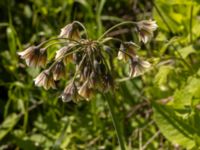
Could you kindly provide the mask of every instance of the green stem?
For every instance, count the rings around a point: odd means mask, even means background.
[[[190,15],[190,43],[194,42],[193,41],[192,29],[193,23],[193,5],[191,6]]]
[[[77,49],[77,50],[72,51],[65,54],[60,58],[56,60],[55,61],[48,69],[49,71],[56,65],[58,61],[62,60],[63,58],[68,56],[79,51],[81,49]],[[71,47],[71,49],[72,49],[72,48]]]
[[[83,44],[81,43],[80,42],[73,39],[61,37],[57,37],[59,38],[54,38],[44,41],[38,45],[39,48],[43,46],[47,43],[51,41],[58,40],[67,40],[75,42],[79,44]]]
[[[122,43],[123,41],[117,38],[109,37],[107,38],[105,38],[102,42],[101,40],[100,44],[103,44],[110,41],[114,41]]]
[[[125,146],[122,133],[120,129],[119,119],[118,121],[117,116],[115,113],[114,109],[114,105],[115,106],[113,102],[113,99],[116,99],[111,97],[110,94],[106,94],[108,95],[104,96],[104,99],[106,99],[108,103],[109,109],[111,114],[113,125],[115,129],[117,137],[121,150],[125,150]]]
[[[75,23],[82,27],[86,35],[86,38],[88,38],[88,34],[86,28],[85,27],[81,22],[77,21],[73,21],[73,23]]]
[[[193,20],[193,4],[191,5],[190,14],[190,42],[192,45],[193,41],[193,36],[192,32]],[[194,64],[194,62],[192,58],[192,55],[189,55],[189,57],[191,64]]]
[[[54,45],[61,44],[65,44],[67,42],[56,42],[54,43],[53,43],[45,47],[44,48],[44,49],[48,49],[50,47]]]
[[[173,32],[173,31],[168,23],[165,19],[165,18],[155,3],[153,1],[153,4],[156,10],[161,18],[168,29],[172,34]]]
[[[130,24],[136,25],[138,23],[131,21],[127,21],[120,23],[113,26],[103,33],[98,39],[98,41],[99,41],[111,31],[116,28],[123,25]]]

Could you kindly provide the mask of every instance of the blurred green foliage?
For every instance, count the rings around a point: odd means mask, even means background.
[[[121,1],[115,0],[93,0],[89,1],[85,0],[1,0],[0,5],[0,117],[0,149],[22,149],[26,150],[43,149],[68,149],[66,150],[87,149],[91,150],[102,149],[119,149],[119,146],[106,100],[99,94],[95,95],[93,99],[89,102],[82,102],[78,104],[71,103],[64,103],[58,98],[63,89],[52,90],[46,91],[41,88],[35,87],[33,83],[33,78],[39,73],[40,69],[27,68],[23,61],[19,60],[16,52],[22,50],[30,45],[58,35],[61,28],[75,19],[81,22],[87,27],[90,38],[96,38],[114,24],[127,20],[139,20],[153,18],[158,22],[159,30],[154,37],[156,37],[151,43],[142,46],[139,52],[142,56],[149,58],[153,65],[151,71],[141,77],[127,80],[123,77],[116,85],[116,93],[113,93],[115,111],[127,149],[133,150],[134,149],[199,149],[200,145],[200,72],[199,68],[200,60],[199,54],[200,42],[200,6],[198,0],[173,0],[169,1],[161,0],[148,1],[144,0],[125,0]],[[127,41],[134,40],[135,36],[131,29],[125,27],[118,29],[110,34],[120,37]],[[118,71],[121,77],[127,76],[129,68],[122,63],[116,62],[119,67]],[[56,46],[52,48],[51,53],[56,50]],[[61,82],[60,85],[64,87],[65,83]]]

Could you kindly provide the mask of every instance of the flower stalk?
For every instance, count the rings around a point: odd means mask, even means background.
[[[115,99],[115,95],[113,93],[114,97],[111,97],[110,93],[108,92],[107,94],[103,96],[106,101],[107,101],[108,105],[111,115],[114,128],[115,128],[116,134],[118,141],[118,142],[120,146],[121,150],[125,150],[125,143],[123,137],[124,137],[122,133],[122,131],[120,127],[119,120],[116,119],[118,118],[115,112],[114,105],[115,107],[113,100],[117,100]]]

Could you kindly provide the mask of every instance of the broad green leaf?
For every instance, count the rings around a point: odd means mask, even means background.
[[[191,104],[192,98],[192,94],[187,91],[186,91],[183,89],[179,90],[176,90],[173,97],[174,99],[172,103],[174,107],[174,108],[178,108],[181,109],[185,107],[186,106],[190,106]]]
[[[190,125],[191,124],[187,124],[187,121],[184,120],[176,115],[171,107],[157,104],[153,104],[154,115],[154,119],[160,130],[163,135],[170,141],[174,144],[178,144],[188,149],[191,149],[195,147],[195,142],[193,138],[195,131]]]
[[[6,117],[6,118],[2,124],[1,123],[0,130],[0,140],[4,138],[13,128],[17,123],[19,120],[19,116],[16,114],[14,113],[10,115]]]
[[[166,3],[170,5],[179,5],[177,4],[185,5],[189,5],[193,4],[193,1],[191,0],[172,0],[168,1],[164,0],[156,0],[157,3]]]
[[[178,51],[182,57],[182,58],[186,59],[184,58],[188,58],[186,57],[191,54],[196,52],[193,46],[191,45],[188,46],[183,48],[178,50]]]
[[[183,88],[180,89],[175,91],[174,95],[173,106],[176,108],[184,108],[186,106],[191,106],[193,102],[194,104],[194,99],[198,100],[200,97],[200,79],[198,78],[190,77],[192,78],[189,78],[186,84]]]
[[[168,76],[172,73],[173,69],[173,67],[171,66],[161,66],[159,69],[159,70],[155,77],[154,82],[160,86],[165,85],[166,85],[168,80]]]

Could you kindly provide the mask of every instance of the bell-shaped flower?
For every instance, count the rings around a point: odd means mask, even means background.
[[[80,38],[79,31],[77,25],[75,23],[71,23],[62,28],[60,33],[59,37],[63,37],[75,40],[79,40]]]
[[[157,27],[156,21],[148,20],[145,20],[141,21],[137,23],[137,27],[139,34],[139,41],[143,41],[141,42],[146,43],[153,37],[153,32],[157,29],[158,25]]]
[[[125,43],[121,43],[120,48],[118,54],[118,58],[119,60],[123,60],[127,61],[130,57],[130,56],[134,57],[136,54],[136,52],[139,47],[138,45],[133,42],[123,42]]]
[[[131,77],[135,77],[140,75],[144,73],[147,69],[151,67],[151,64],[147,61],[142,60],[137,56],[133,57],[130,61],[131,61],[130,70],[129,76]]]
[[[65,76],[65,67],[63,61],[58,61],[52,69],[53,79],[55,80],[59,80],[63,77]]]
[[[89,99],[92,93],[91,88],[89,86],[89,82],[87,79],[83,84],[78,91],[78,94],[82,97],[88,101],[89,101]]]
[[[77,102],[79,99],[78,91],[76,86],[74,82],[72,82],[66,86],[61,96],[63,102],[68,102],[74,100],[72,101]]]
[[[40,49],[36,46],[30,46],[30,47],[21,52],[18,52],[18,54],[21,58],[25,60],[27,65],[33,67],[44,67],[47,61],[47,54],[46,49],[42,48],[44,49]]]
[[[63,58],[64,62],[67,62],[69,60],[73,60],[73,54],[67,55],[67,53],[69,53],[72,49],[72,48],[76,46],[76,44],[72,43],[70,44],[67,45],[69,46],[65,46],[56,51],[55,61],[56,60],[62,60]]]
[[[43,86],[47,91],[50,87],[51,88],[55,89],[56,88],[55,83],[53,79],[53,77],[51,73],[50,74],[49,70],[45,70],[43,71],[34,79],[35,83],[35,85],[40,87]]]

